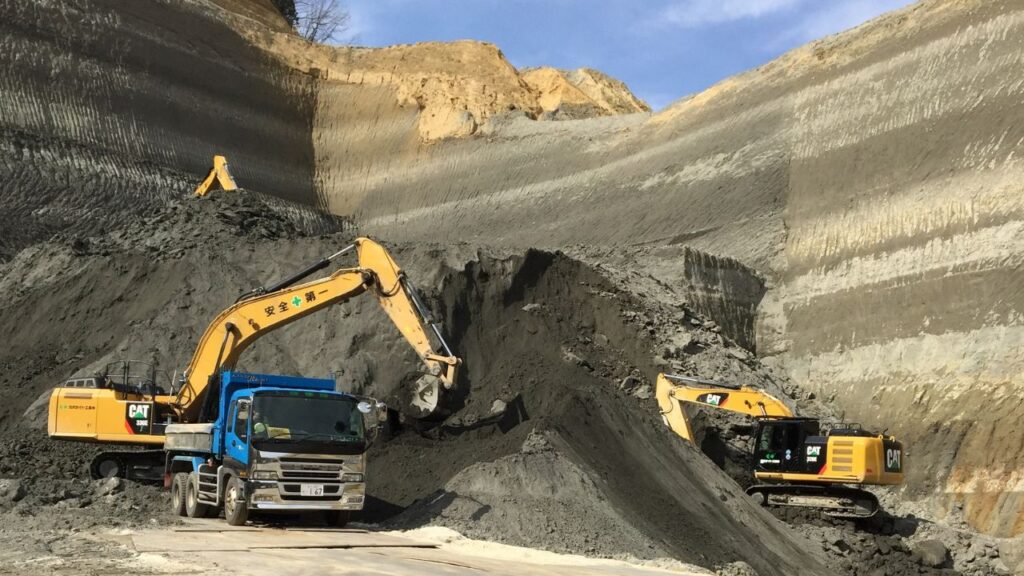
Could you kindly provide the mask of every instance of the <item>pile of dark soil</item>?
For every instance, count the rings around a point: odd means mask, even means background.
[[[500,259],[483,257],[444,281],[437,299],[447,318],[454,345],[466,362],[464,392],[456,412],[438,427],[416,433],[411,430],[378,447],[372,461],[375,497],[385,501],[384,512],[412,506],[390,523],[405,528],[432,520],[475,536],[549,549],[607,556],[673,557],[711,567],[742,559],[764,574],[813,572],[813,561],[787,533],[744,497],[741,490],[693,448],[677,440],[660,421],[648,375],[656,374],[651,355],[655,340],[661,314],[615,286],[591,268],[560,254],[530,251],[524,255]],[[688,322],[696,340],[715,334]],[[731,369],[738,374],[753,371],[734,357]],[[751,541],[763,543],[754,556]],[[791,559],[803,557],[804,567]]]
[[[72,557],[88,544],[82,542],[81,534],[95,533],[98,529],[125,528],[174,524],[179,520],[170,513],[166,494],[157,486],[136,484],[116,478],[92,481],[84,471],[83,462],[96,451],[85,445],[50,441],[43,430],[7,429],[0,441],[0,558],[5,564],[36,555]],[[118,555],[126,552],[114,550],[110,554]]]
[[[447,418],[440,422],[400,426],[391,440],[376,445],[370,466],[371,520],[381,520],[415,503],[401,524],[410,526],[433,520],[424,502],[449,486],[477,486],[505,503],[492,514],[478,515],[480,533],[499,540],[599,555],[671,556],[710,567],[742,559],[766,574],[813,572],[817,562],[781,524],[746,500],[735,485],[693,449],[676,441],[660,422],[648,381],[657,372],[650,362],[657,317],[589,267],[562,255],[534,251],[513,255],[480,253],[463,246],[444,254],[437,247],[397,246],[394,250],[444,322],[451,344],[466,361],[457,392],[450,395]],[[1,329],[20,335],[0,355],[0,430],[11,442],[6,452],[12,475],[25,485],[24,511],[57,506],[53,493],[85,510],[97,505],[88,482],[72,480],[50,486],[47,477],[83,478],[90,451],[86,446],[49,443],[37,432],[45,420],[43,400],[51,387],[74,373],[88,373],[110,361],[123,358],[153,360],[168,371],[185,364],[206,322],[243,292],[283,276],[352,241],[347,231],[323,235],[301,227],[288,213],[239,194],[221,194],[204,201],[183,201],[160,213],[91,237],[59,237],[24,250],[5,266],[0,285],[13,298]],[[371,298],[360,298],[271,334],[247,351],[239,369],[320,376],[334,372],[340,387],[394,400],[417,367],[417,359]],[[534,431],[549,440],[551,448],[522,457],[522,445]],[[550,473],[578,479],[572,492],[555,492]],[[546,535],[522,527],[546,521]],[[487,475],[517,482],[479,483]],[[140,508],[135,519],[148,522],[150,511]],[[164,499],[143,493],[143,501],[155,503]],[[561,517],[548,516],[547,509],[559,506]],[[595,533],[577,529],[582,524],[597,526]],[[737,361],[737,370],[754,371]]]

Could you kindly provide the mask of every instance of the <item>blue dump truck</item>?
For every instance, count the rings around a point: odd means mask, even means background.
[[[213,422],[168,425],[165,432],[165,477],[170,479],[172,506],[177,514],[194,518],[212,516],[222,509],[229,525],[243,525],[252,512],[320,513],[331,525],[344,525],[352,514],[363,508],[365,497],[366,450],[385,416],[383,404],[335,391],[334,380],[243,373],[224,371],[211,392],[217,395]]]

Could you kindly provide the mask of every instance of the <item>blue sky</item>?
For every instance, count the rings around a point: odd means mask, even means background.
[[[481,40],[497,44],[516,67],[548,65],[563,68],[593,67],[625,81],[636,94],[658,109],[686,95],[697,92],[729,76],[764,63],[801,44],[852,27],[878,15],[909,4],[912,0],[345,0],[353,18],[348,40],[357,45],[378,46],[425,41]]]

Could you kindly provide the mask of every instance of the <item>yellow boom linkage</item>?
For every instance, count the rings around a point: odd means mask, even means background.
[[[678,435],[686,440],[694,442],[693,433],[682,403],[693,403],[747,415],[753,417],[794,417],[793,413],[783,402],[763,391],[748,387],[727,388],[719,383],[693,378],[659,374],[656,381],[656,396],[665,423]],[[683,383],[698,384],[705,384],[710,387],[695,387]],[[675,383],[669,380],[674,379]]]
[[[213,158],[213,165],[207,176],[197,187],[195,191],[195,196],[200,197],[205,197],[210,191],[218,189],[229,191],[237,190],[238,186],[235,180],[229,171],[227,159],[221,155],[215,155]],[[219,188],[214,186],[219,184]]]

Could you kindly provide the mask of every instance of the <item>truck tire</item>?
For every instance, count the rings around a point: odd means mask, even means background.
[[[173,475],[170,490],[172,513],[178,516],[186,516],[186,495],[188,479],[188,473],[180,472]]]
[[[224,506],[225,518],[229,525],[236,526],[242,526],[247,522],[249,513],[247,502],[242,496],[243,491],[240,480],[235,476],[230,476],[224,494]]]
[[[186,479],[185,502],[186,516],[190,518],[204,518],[210,516],[210,505],[198,501],[198,475],[194,472],[190,472]]]
[[[343,510],[333,510],[325,512],[325,520],[327,525],[329,526],[341,528],[346,526],[351,519],[351,512]]]

